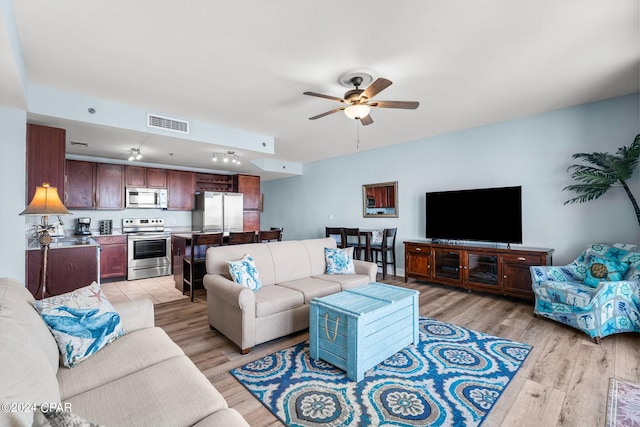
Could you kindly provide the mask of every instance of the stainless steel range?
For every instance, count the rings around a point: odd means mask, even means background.
[[[131,280],[154,277],[169,275],[171,274],[171,261],[170,257],[171,249],[171,234],[164,231],[164,220],[160,218],[154,218],[152,219],[123,219],[122,230],[128,237],[128,270],[127,279]]]

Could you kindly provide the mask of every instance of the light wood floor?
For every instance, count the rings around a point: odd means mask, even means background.
[[[615,377],[640,384],[640,334],[619,334],[604,338],[601,345],[597,345],[581,332],[542,318],[532,317],[532,304],[509,298],[465,291],[411,280],[407,285],[398,277],[383,282],[420,290],[420,315],[429,317],[509,339],[534,345],[532,351],[485,421],[482,426],[536,426],[604,426],[609,378]],[[206,292],[197,290],[194,304],[185,299],[156,305],[156,321],[186,353],[224,396],[230,406],[236,408],[252,426],[276,426],[283,425],[229,374],[229,370],[309,338],[306,331],[257,346],[247,355],[240,355],[237,347],[217,332],[210,330],[206,317]]]

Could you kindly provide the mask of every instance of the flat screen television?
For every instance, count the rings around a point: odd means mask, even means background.
[[[507,243],[522,243],[522,223],[521,186],[490,188],[450,191],[432,192],[426,192],[426,237],[435,240],[454,240]]]

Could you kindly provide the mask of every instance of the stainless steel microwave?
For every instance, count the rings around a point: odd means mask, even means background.
[[[167,209],[167,204],[168,194],[166,189],[136,188],[132,188],[126,187],[126,208],[152,208]]]

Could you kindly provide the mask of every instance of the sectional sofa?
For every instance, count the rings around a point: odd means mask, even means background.
[[[376,263],[354,260],[355,274],[326,274],[325,248],[336,248],[336,240],[329,238],[211,247],[206,252],[206,274],[203,280],[207,293],[208,319],[211,328],[218,330],[238,346],[244,355],[255,345],[281,337],[309,327],[309,303],[312,298],[325,296],[376,281],[377,267]],[[248,254],[253,258],[262,286],[256,291],[240,285],[231,279],[227,262],[241,259]]]
[[[163,330],[154,326],[153,305],[149,299],[113,305],[119,315],[126,334],[118,338],[72,368],[59,367],[60,352],[51,332],[33,305],[34,299],[27,289],[15,281],[0,278],[0,402],[0,426],[31,426],[34,418],[41,417],[41,412],[32,410],[36,404],[49,409],[59,409],[100,425],[117,426],[249,426],[237,411],[228,408],[224,398]]]

